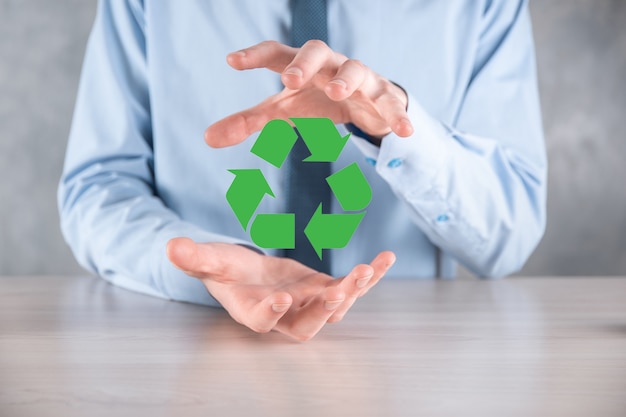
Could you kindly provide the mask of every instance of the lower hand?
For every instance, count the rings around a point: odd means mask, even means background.
[[[310,339],[327,323],[340,321],[356,300],[363,295],[379,281],[395,261],[395,255],[391,252],[381,252],[369,265],[363,264],[355,266],[346,277],[336,279],[326,274],[318,272],[294,260],[263,255],[239,245],[220,243],[196,243],[186,238],[176,238],[167,243],[167,256],[174,265],[189,275],[201,280],[209,291],[222,305],[235,320],[255,331],[262,333],[274,330],[301,341]]]
[[[273,119],[287,119],[293,117],[327,117],[338,123],[352,123],[371,136],[381,138],[392,131],[405,138],[414,132],[406,112],[407,94],[399,87],[356,60],[350,59],[332,50],[322,41],[312,39],[298,49],[273,41],[267,41],[228,55],[227,62],[237,70],[263,68],[280,73],[285,88],[279,93],[268,98],[254,107],[229,116],[210,126],[205,133],[205,140],[211,147],[223,147],[238,144],[255,132],[260,131],[267,122]]]

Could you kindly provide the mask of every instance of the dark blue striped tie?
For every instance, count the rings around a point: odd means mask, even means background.
[[[330,190],[325,180],[330,174],[330,163],[302,162],[310,154],[302,139],[299,137],[289,156],[289,177],[287,183],[287,191],[288,195],[287,212],[295,213],[295,249],[285,250],[285,255],[321,272],[330,273],[330,250],[324,250],[322,260],[320,260],[304,233],[306,225],[320,203],[323,205],[323,212],[330,212]],[[297,47],[301,46],[310,39],[317,39],[327,42],[327,19],[326,0],[291,0],[292,16],[291,45]]]

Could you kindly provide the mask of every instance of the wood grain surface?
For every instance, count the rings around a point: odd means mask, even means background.
[[[161,300],[128,292],[91,277],[0,277],[0,416],[335,416],[522,416],[529,417],[626,416],[626,278],[514,278],[492,281],[461,281],[387,280],[370,292],[342,322],[328,326],[314,339],[305,343],[293,342],[278,334],[256,334],[235,323],[223,310]]]

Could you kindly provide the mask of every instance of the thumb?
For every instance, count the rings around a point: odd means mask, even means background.
[[[199,255],[198,246],[194,241],[188,238],[180,237],[169,240],[166,246],[166,253],[168,258],[172,263],[172,264],[190,275],[197,276],[199,272],[206,268],[204,267]]]
[[[255,132],[260,131],[267,122],[271,119],[267,110],[265,102],[254,107],[231,115],[218,121],[207,128],[204,134],[205,142],[210,146],[214,148],[219,148],[236,145],[242,142]]]

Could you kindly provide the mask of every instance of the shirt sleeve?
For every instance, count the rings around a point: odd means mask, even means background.
[[[63,172],[58,191],[58,199],[62,232],[80,264],[116,285],[154,296],[209,305],[218,305],[199,280],[188,276],[174,267],[166,257],[165,250],[167,240],[182,235],[201,242],[215,241],[244,244],[230,237],[212,233],[182,220],[155,195],[149,88],[148,84],[142,4],[138,1],[101,1],[87,48]]]
[[[396,195],[410,207],[414,222],[434,243],[479,276],[502,276],[519,270],[535,248],[544,232],[546,212],[546,178],[547,166],[539,106],[532,36],[526,1],[493,1],[483,16],[483,28],[476,51],[472,77],[466,89],[461,107],[452,125],[446,125],[428,114],[409,91],[408,115],[415,129],[412,137],[404,138],[391,134],[384,138],[380,148],[361,138],[355,138],[357,146],[368,156],[377,160],[376,171],[389,185]]]

